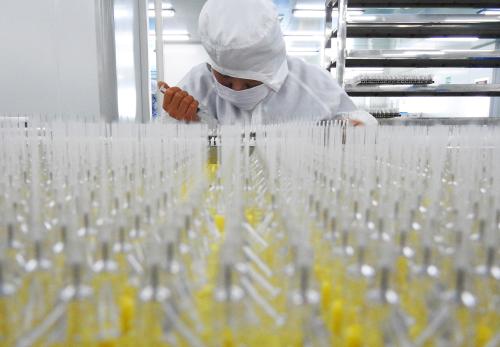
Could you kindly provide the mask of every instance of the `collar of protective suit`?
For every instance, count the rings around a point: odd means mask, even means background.
[[[208,63],[217,71],[225,75],[234,77],[261,81],[274,91],[279,91],[288,74],[288,68],[286,56],[286,48],[279,22],[276,8],[271,0],[208,0],[201,11],[199,19],[199,32],[202,44],[208,53],[209,59]]]

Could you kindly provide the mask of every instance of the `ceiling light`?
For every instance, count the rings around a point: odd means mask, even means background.
[[[431,37],[433,38],[429,38],[426,40],[441,42],[474,42],[479,40],[479,38],[477,37]]]
[[[323,9],[318,9],[308,8],[310,9],[302,8],[297,8],[292,10],[292,13],[294,17],[299,18],[324,18],[325,16],[325,10]],[[360,16],[364,14],[364,10],[353,9],[349,9],[347,13],[348,16]],[[339,12],[336,11],[332,12],[332,16],[337,16]]]
[[[164,10],[168,9],[172,9],[173,7],[174,6],[170,3],[163,3],[162,5],[162,9]],[[154,2],[150,2],[148,6],[148,10],[153,10],[155,9],[155,5]]]
[[[365,10],[361,9],[348,9],[347,11],[347,15],[350,16],[360,16],[364,14],[365,12]],[[332,10],[332,16],[338,16],[338,10],[334,10],[333,12]]]
[[[162,12],[162,16],[165,17],[174,17],[175,15],[175,10],[173,9],[163,9]],[[148,12],[148,16],[151,17],[155,17],[155,10],[153,9],[149,9]]]
[[[303,9],[293,9],[292,12],[293,16],[297,18],[324,18],[325,16],[325,10],[321,10]]]
[[[483,9],[479,11],[478,14],[489,15],[500,15],[500,9]]]
[[[173,41],[177,42],[182,41],[188,41],[190,40],[190,36],[189,32],[185,31],[163,31],[163,40],[166,41]],[[155,36],[155,31],[149,31],[149,35],[151,36]]]
[[[297,5],[296,3],[295,9],[304,10],[325,10],[325,5],[320,4],[302,3],[298,3]]]
[[[364,14],[366,12],[363,10],[356,10],[350,9],[352,10],[348,10],[347,13],[348,16],[360,16]]]

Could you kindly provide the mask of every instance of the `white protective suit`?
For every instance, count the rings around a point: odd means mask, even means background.
[[[348,96],[327,71],[296,58],[287,57],[285,44],[281,30],[276,9],[271,0],[208,0],[201,11],[199,19],[199,29],[201,41],[209,56],[209,61],[194,67],[177,86],[193,96],[200,104],[199,114],[202,120],[210,122],[210,118],[215,117],[218,124],[231,124],[240,123],[263,124],[278,123],[290,121],[307,120],[315,121],[334,118],[347,113],[349,118],[361,121],[366,124],[377,124],[375,118],[363,111],[358,110]],[[270,90],[261,102],[254,108],[248,111],[241,110],[225,99],[220,97],[215,86],[216,82],[209,67],[227,76],[262,81]]]

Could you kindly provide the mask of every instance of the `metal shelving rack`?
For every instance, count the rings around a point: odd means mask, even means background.
[[[498,0],[351,0],[351,5],[357,7],[414,7],[427,8],[454,7],[477,8],[493,8],[498,7]]]
[[[478,15],[374,15],[367,20],[362,17],[347,19],[348,1],[349,5],[357,8],[400,7],[428,8],[433,7],[458,7],[485,8],[498,7],[498,0],[484,0],[328,0],[326,4],[326,48],[331,48],[331,39],[337,37],[337,61],[330,62],[328,69],[335,68],[339,84],[352,96],[500,96],[500,84],[480,85],[475,84],[411,86],[368,86],[346,85],[344,77],[346,67],[447,67],[474,68],[500,68],[500,50],[483,51],[467,50],[456,51],[418,50],[407,52],[395,50],[368,50],[346,51],[346,40],[351,37],[378,38],[382,37],[399,38],[458,37],[500,38],[500,21],[497,16]],[[333,11],[334,7],[338,7],[338,18],[337,29],[333,30]]]
[[[449,51],[429,50],[421,50],[408,54],[402,55],[400,50],[389,50],[358,50],[349,52],[349,56],[346,62],[346,67],[371,67],[375,66],[380,67],[429,67],[492,68],[500,68],[500,51],[496,50],[490,51],[460,50]],[[336,67],[336,61],[330,62],[330,68]]]

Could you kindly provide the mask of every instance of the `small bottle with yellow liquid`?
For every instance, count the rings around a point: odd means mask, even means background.
[[[19,301],[18,291],[15,285],[12,281],[13,277],[9,268],[9,264],[7,261],[6,252],[4,245],[0,245],[0,346],[5,347],[13,345],[18,333],[17,327],[18,325],[20,304]]]
[[[161,250],[158,244],[151,241],[148,246],[147,266],[144,275],[143,283],[138,293],[133,330],[133,345],[139,345],[147,347],[160,346],[168,346],[177,339],[174,332],[172,323],[165,313],[164,304],[171,299],[171,291],[161,283],[162,269]]]

